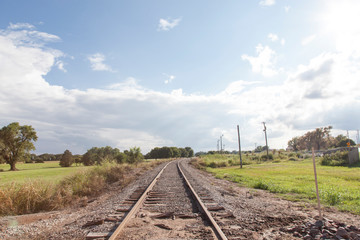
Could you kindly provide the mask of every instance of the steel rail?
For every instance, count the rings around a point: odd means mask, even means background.
[[[113,240],[117,239],[119,235],[124,228],[125,226],[139,209],[145,200],[147,196],[148,192],[150,192],[158,180],[165,169],[171,162],[168,162],[162,169],[153,180],[130,211],[109,238],[109,240]],[[219,240],[227,240],[227,238],[209,212],[204,204],[193,188],[192,186],[181,169],[181,168],[178,161],[177,166],[182,176],[191,192],[191,193],[197,202],[198,207],[199,206],[200,210],[205,216],[205,217],[211,224],[214,232],[216,236]]]
[[[193,196],[197,202],[201,210],[207,219],[211,224],[213,227],[214,232],[218,239],[223,240],[227,240],[227,238],[219,226],[211,215],[211,213],[209,212],[204,204],[200,198],[195,191],[190,183],[181,169],[179,162],[177,164],[178,168],[182,175]]]
[[[109,240],[115,240],[118,236],[122,230],[131,218],[138,210],[143,203],[149,191],[151,191],[153,187],[156,183],[164,170],[168,165],[171,162],[167,163],[157,175],[144,192],[141,196],[137,202],[126,216],[110,237]]]

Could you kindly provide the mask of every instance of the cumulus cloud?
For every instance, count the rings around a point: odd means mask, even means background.
[[[265,47],[260,44],[259,43],[256,47],[256,53],[259,55],[255,57],[244,54],[242,57],[243,60],[249,61],[252,67],[252,71],[256,73],[259,73],[266,77],[271,77],[277,74],[278,72],[275,68],[276,59],[276,55],[275,51],[270,48],[271,47],[265,46]]]
[[[90,61],[91,67],[91,69],[95,71],[106,71],[113,72],[114,70],[108,65],[104,63],[105,59],[106,59],[104,54],[100,53],[96,53],[94,54],[87,57],[89,58],[86,58]]]
[[[182,18],[170,19],[165,19],[161,18],[159,21],[158,27],[158,31],[168,31],[172,29],[178,25],[180,23],[181,19]]]
[[[270,6],[275,4],[275,0],[263,0],[258,3],[262,6]]]

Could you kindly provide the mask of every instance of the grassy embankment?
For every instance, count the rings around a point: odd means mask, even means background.
[[[87,202],[88,197],[95,197],[104,192],[109,184],[117,182],[120,187],[124,187],[130,182],[139,174],[161,163],[161,161],[153,161],[149,162],[144,162],[137,165],[107,163],[102,166],[86,167],[82,166],[65,168],[60,167],[57,162],[51,162],[35,164],[17,164],[17,168],[21,171],[12,172],[8,171],[0,172],[0,215],[15,215],[60,209],[69,205]],[[7,165],[0,165],[2,169],[8,169]]]
[[[266,162],[251,161],[250,156],[244,158],[247,165],[243,165],[243,169],[239,169],[239,156],[233,155],[207,155],[198,160],[197,164],[213,174],[217,177],[227,179],[231,181],[236,182],[243,186],[254,188],[267,190],[273,193],[277,193],[287,199],[295,201],[306,201],[315,202],[316,197],[312,159],[311,158],[303,159],[292,158],[291,162],[286,155],[281,159],[275,158],[274,161]],[[338,167],[322,166],[318,164],[319,160],[317,157],[317,167],[318,179],[321,203],[328,206],[334,206],[340,210],[348,211],[356,214],[360,214],[360,169],[359,165],[351,168],[347,167]],[[235,164],[237,166],[230,166]]]

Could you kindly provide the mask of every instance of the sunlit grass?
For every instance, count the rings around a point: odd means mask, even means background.
[[[8,171],[10,167],[6,164],[0,164],[0,169],[3,169],[4,171],[0,173],[0,187],[11,183],[23,183],[29,180],[29,179],[34,180],[40,180],[43,182],[51,182],[55,183],[77,171],[81,171],[88,168],[93,168],[86,166],[77,166],[73,165],[72,167],[61,167],[58,161],[51,161],[43,163],[27,163],[29,164],[22,163],[18,163],[16,166],[19,171]]]
[[[207,166],[206,170],[212,173],[219,178],[224,178],[232,181],[237,182],[243,186],[261,189],[280,194],[285,198],[297,201],[301,200],[310,201],[314,201],[316,197],[315,188],[313,166],[311,158],[306,160],[288,161],[285,160],[273,162],[267,162],[259,164],[244,165],[242,169],[237,166],[233,166],[222,168],[212,168]],[[360,167],[355,167],[351,168],[347,167],[338,167],[322,166],[317,164],[318,181],[321,201],[324,205],[335,206],[341,210],[349,211],[353,213],[360,214]],[[217,161],[213,157],[209,158],[206,155],[205,162]],[[222,158],[218,161],[224,161]]]

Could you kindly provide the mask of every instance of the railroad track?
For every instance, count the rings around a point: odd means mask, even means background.
[[[190,176],[182,165],[182,160],[176,160],[165,165],[154,179],[147,187],[143,186],[135,190],[128,199],[126,199],[117,207],[116,212],[107,218],[114,221],[114,226],[110,232],[101,233],[99,232],[89,232],[86,239],[108,239],[112,240],[119,239],[236,239],[236,231],[241,230],[236,228],[236,222],[232,213],[228,212],[211,197],[207,191],[197,184],[195,179]]]

